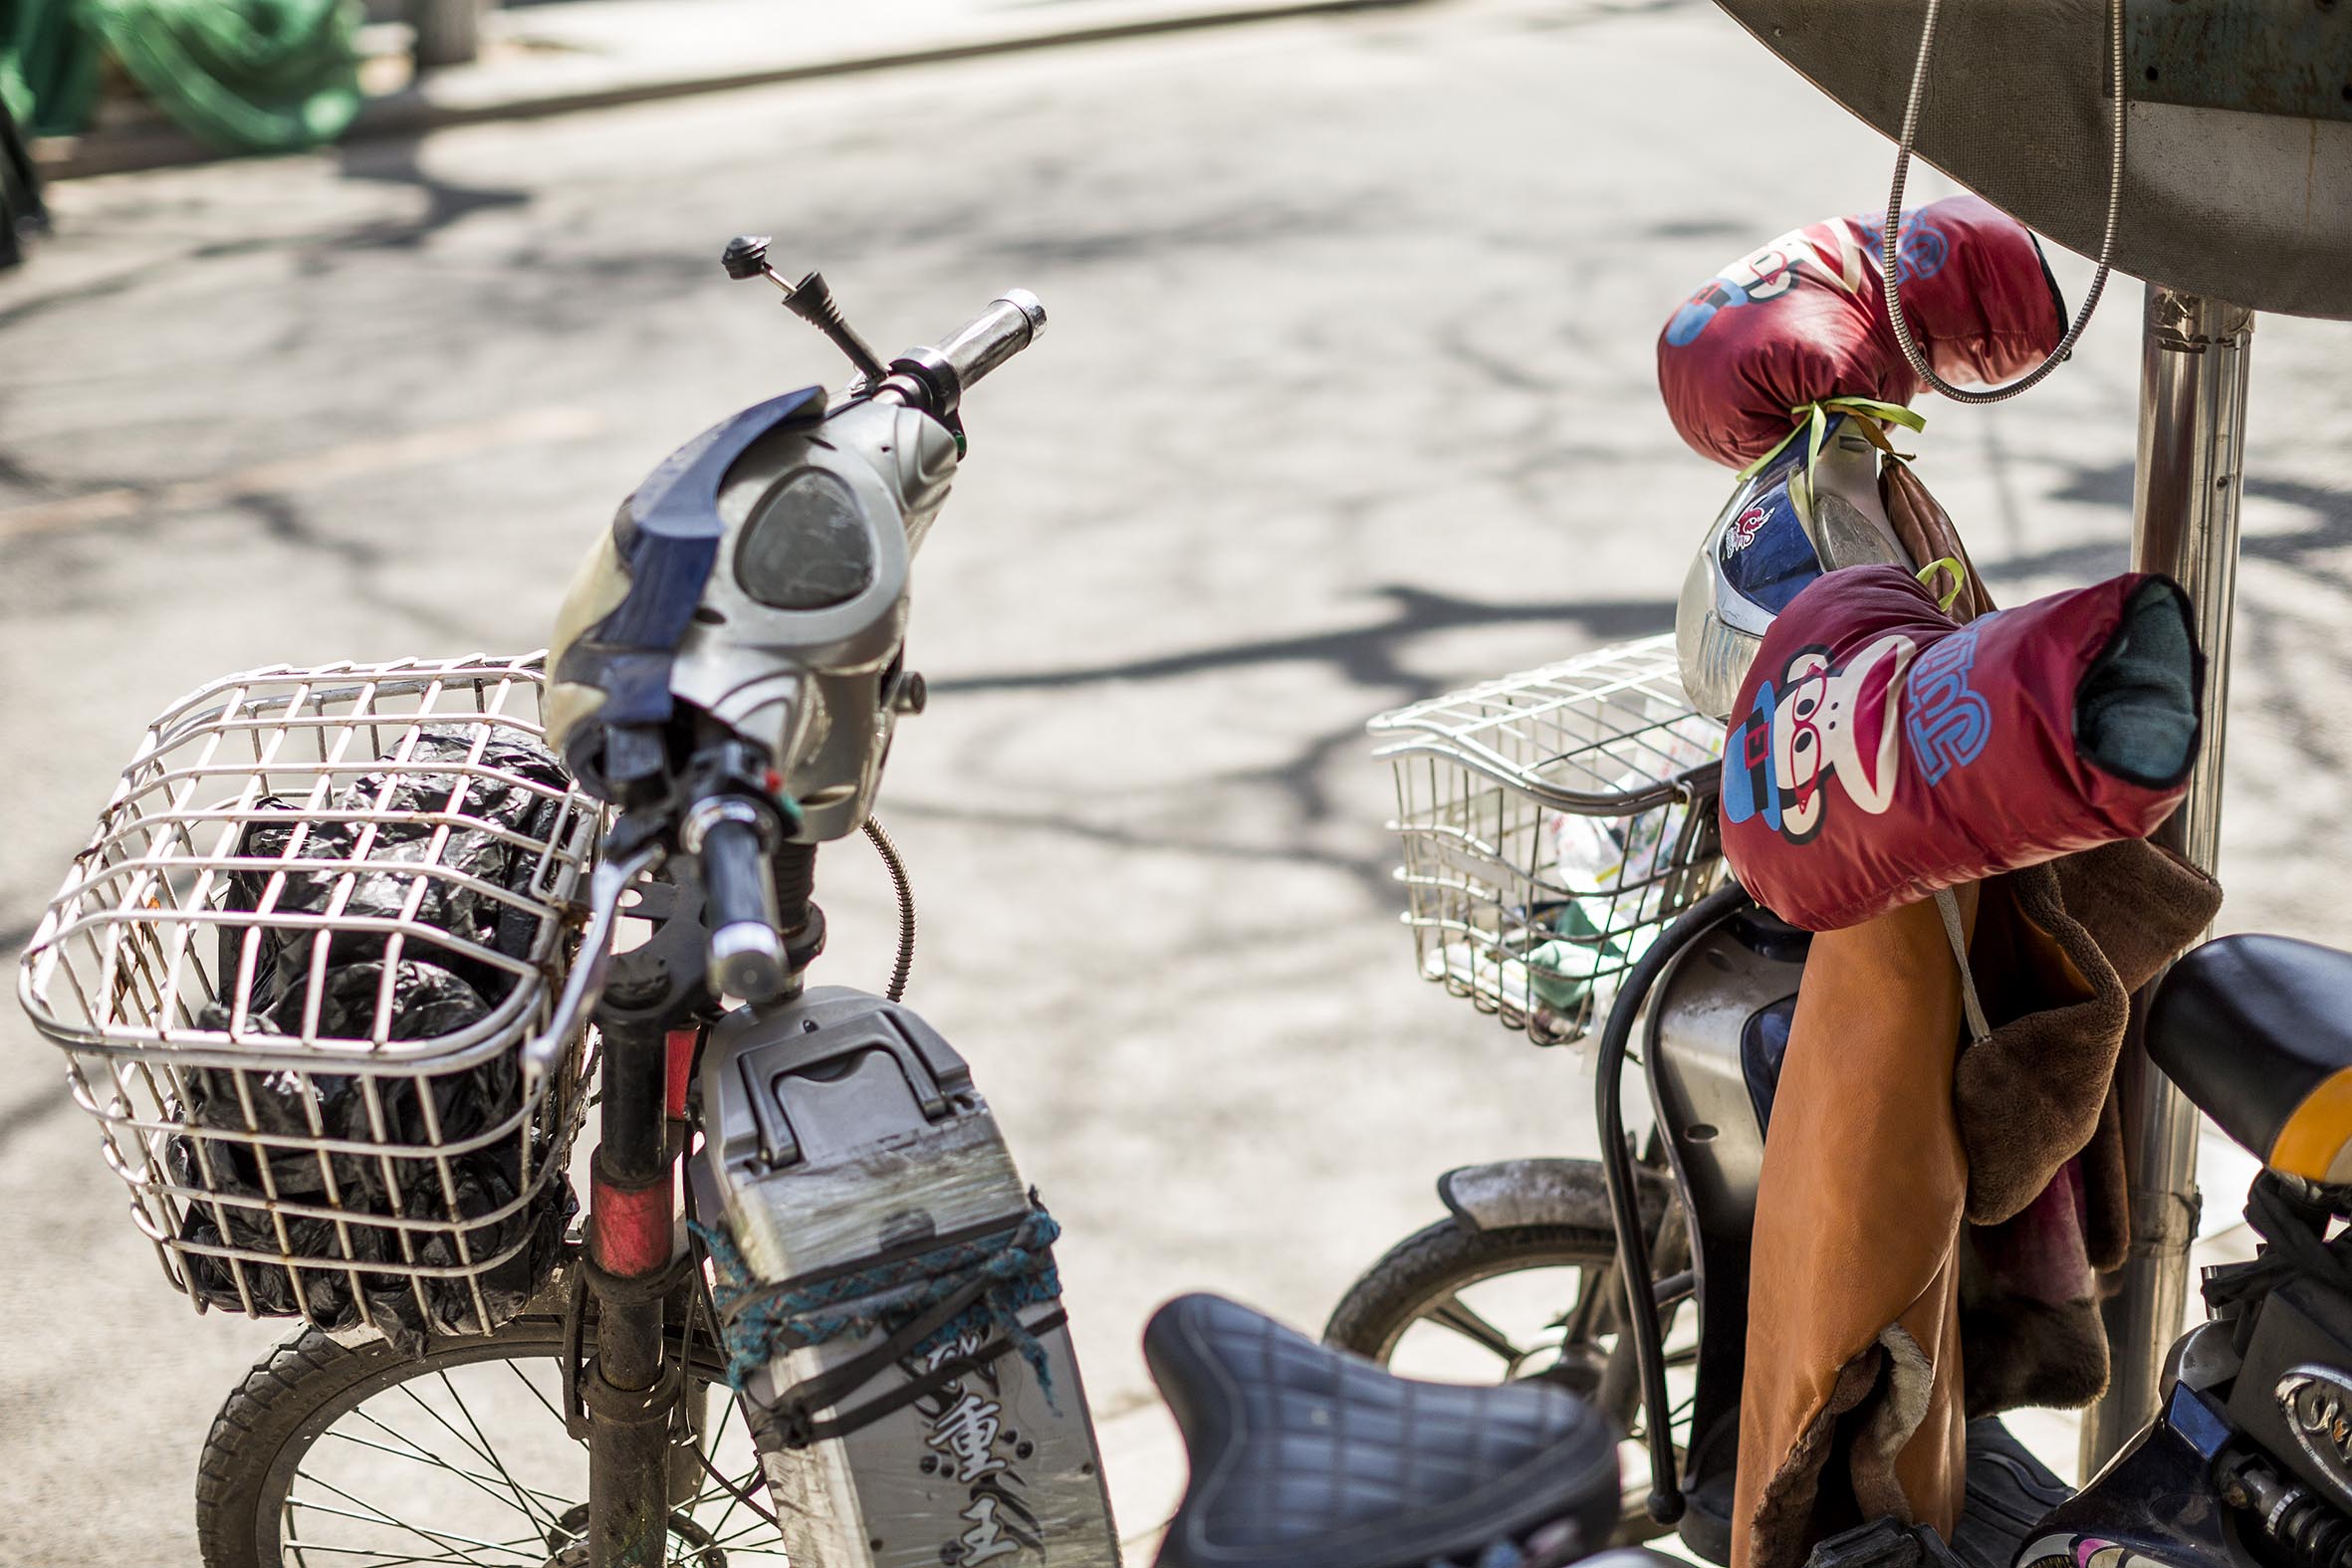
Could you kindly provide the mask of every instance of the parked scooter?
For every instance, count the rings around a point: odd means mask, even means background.
[[[2084,1488],[2072,1493],[1992,1420],[1969,1427],[1969,1502],[1951,1542],[1880,1519],[1820,1545],[1819,1568],[1958,1557],[1973,1567],[2335,1565],[2352,1546],[2352,1116],[2337,1097],[2352,1068],[2352,955],[2276,937],[2232,936],[2196,948],[2139,997],[2119,1085],[2133,1170],[2134,1251],[2107,1309],[2114,1382],[2084,1425]],[[2251,309],[2351,317],[2352,204],[2302,194],[2348,188],[2341,97],[2273,91],[2267,60],[2299,57],[2281,13],[2232,6],[2236,47],[2217,50],[2186,8],[1968,6],[1950,18],[1941,69],[2017,91],[1954,99],[1943,121],[1920,119],[1921,84],[1932,80],[1918,8],[1855,9],[1808,0],[1721,0],[1760,40],[1839,101],[2033,226],[2130,272],[2182,282],[2147,290],[2133,566],[2174,575],[2188,590],[2209,664],[2203,746],[2186,802],[2154,839],[2205,869],[2216,849]],[[1450,1218],[1402,1243],[1343,1300],[1327,1331],[1333,1341],[1402,1365],[1417,1336],[1490,1357],[1489,1373],[1591,1390],[1607,1409],[1633,1417],[1650,1471],[1620,1526],[1634,1538],[1674,1527],[1700,1557],[1728,1563],[1747,1320],[1749,1251],[1766,1119],[1809,939],[1728,886],[1707,893],[1710,847],[1697,835],[1643,863],[1676,888],[1665,929],[1619,945],[1609,976],[1618,988],[1596,1055],[1601,1162],[1517,1161],[1452,1173],[1439,1184]],[[2247,1198],[2260,1258],[2207,1272],[2208,1321],[2176,1338],[2194,1193],[2189,1119],[2200,1109],[2265,1165]],[[1476,921],[1493,964],[1424,961],[1423,974],[1489,1001],[1514,996],[1509,929]],[[1475,754],[1427,710],[1391,716],[1391,736],[1431,718],[1421,750],[1455,749],[1507,792],[1527,784],[1514,757]],[[2224,137],[2232,149],[2231,216],[2202,218],[2215,187],[2195,174],[2192,151]],[[1659,770],[1650,778],[1696,821],[1716,816],[1712,776]],[[1656,1131],[1639,1151],[1628,1145],[1622,1071],[1639,1053]],[[1526,1273],[1537,1335],[1501,1323],[1479,1295]],[[2111,67],[2138,150],[2128,169],[2096,96]],[[1425,926],[1410,794],[1400,812],[1416,928]],[[2080,170],[2115,168],[2113,195]],[[2019,137],[2029,115],[2064,132]],[[2348,37],[2340,18],[2319,24],[2334,47]],[[2025,61],[2069,63],[2043,76]]]
[[[946,340],[881,361],[849,327],[818,274],[789,283],[743,238],[723,258],[735,279],[769,279],[857,368],[837,396],[811,386],[742,411],[671,455],[634,492],[577,576],[549,656],[250,672],[203,688],[157,721],[26,952],[21,995],[37,1025],[69,1051],[70,1076],[172,1282],[204,1307],[311,1320],[232,1391],[204,1447],[198,1531],[209,1568],[416,1561],[550,1568],[1117,1563],[1121,1550],[1053,1257],[1058,1228],[1017,1168],[967,1062],[902,1000],[915,916],[903,865],[871,814],[897,719],[923,710],[923,681],[904,661],[909,571],[962,460],[967,395],[1042,333],[1043,306],[1013,290]],[[1190,1296],[1154,1320],[1149,1357],[1195,1452],[1196,1471],[1161,1558],[1173,1568],[1553,1568],[1604,1544],[1618,1504],[1615,1435],[1585,1402],[1544,1387],[1443,1388],[1401,1381],[1223,1300]],[[818,847],[864,831],[900,891],[899,963],[886,995],[808,984],[826,932],[815,895]],[[584,1235],[572,1237],[568,1169],[592,1075],[601,1100]]]

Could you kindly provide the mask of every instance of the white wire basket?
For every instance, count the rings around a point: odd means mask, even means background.
[[[521,1307],[553,1267],[573,1206],[565,1169],[583,1109],[584,1041],[576,1029],[547,1072],[524,1072],[519,1047],[548,1024],[576,945],[578,895],[593,867],[602,816],[544,746],[541,655],[260,670],[207,684],[154,720],[22,959],[19,998],[40,1030],[65,1049],[74,1099],[100,1122],[105,1159],[130,1188],[132,1220],[157,1249],[167,1277],[197,1304],[402,1337],[486,1331]]]
[[[1619,982],[1667,921],[1718,885],[1724,874],[1715,814],[1724,726],[1694,711],[1682,690],[1671,634],[1614,646],[1388,712],[1368,724],[1395,776],[1406,923],[1415,932],[1417,972],[1542,1045],[1573,1043],[1604,1016]]]

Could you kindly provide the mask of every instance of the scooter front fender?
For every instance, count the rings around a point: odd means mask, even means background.
[[[1598,1161],[1557,1158],[1527,1158],[1461,1167],[1439,1177],[1436,1190],[1451,1214],[1464,1226],[1480,1232],[1538,1226],[1567,1226],[1609,1231],[1613,1228],[1604,1174]],[[1672,1191],[1664,1174],[1637,1166],[1640,1207],[1645,1227],[1654,1235]]]

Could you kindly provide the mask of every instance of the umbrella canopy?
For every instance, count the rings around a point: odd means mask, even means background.
[[[2112,260],[2118,270],[2153,282],[2282,314],[2352,320],[2352,10],[2293,0],[2126,0],[2127,166],[2125,200]],[[2109,137],[2107,0],[1968,0],[1943,6],[1916,141],[1917,154],[2069,249],[2095,256],[2105,216]],[[1763,44],[1839,104],[1890,137],[1899,133],[1927,0],[1717,0]]]

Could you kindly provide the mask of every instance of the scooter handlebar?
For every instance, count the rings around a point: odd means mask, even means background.
[[[1035,343],[1044,334],[1048,319],[1041,301],[1027,290],[1011,289],[990,304],[987,310],[945,341],[937,349],[955,373],[959,386],[965,391],[1016,354]]]
[[[789,966],[777,922],[778,913],[766,846],[773,825],[760,806],[736,796],[720,796],[700,803],[686,820],[685,847],[697,859],[704,891],[708,982],[713,993],[761,1003],[781,994],[789,983]]]
[[[982,314],[937,346],[912,347],[892,362],[890,375],[875,392],[878,398],[924,409],[942,419],[952,421],[970,387],[1043,336],[1047,319],[1043,304],[1027,290],[1011,289],[997,299]]]

